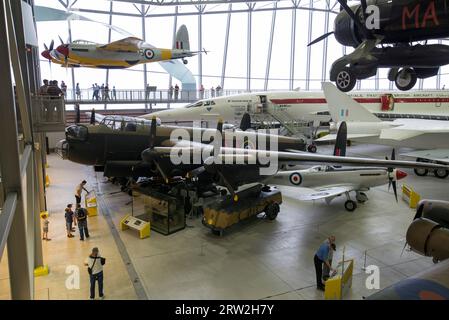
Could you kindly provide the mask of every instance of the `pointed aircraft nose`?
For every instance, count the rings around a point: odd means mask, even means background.
[[[404,172],[400,170],[396,170],[396,180],[400,180],[406,177],[407,177],[407,173]]]
[[[69,51],[68,46],[64,44],[65,45],[61,45],[56,48],[56,51],[63,55],[64,57],[68,57],[69,53]]]

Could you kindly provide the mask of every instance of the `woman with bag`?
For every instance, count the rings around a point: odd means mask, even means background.
[[[95,299],[95,281],[98,281],[99,295],[100,299],[104,299],[103,288],[103,266],[105,263],[106,259],[100,256],[98,247],[94,247],[91,254],[88,258],[86,265],[87,264],[90,281],[90,299],[93,300]]]

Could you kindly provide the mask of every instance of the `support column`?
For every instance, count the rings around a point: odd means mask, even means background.
[[[255,4],[254,3],[250,3],[248,4],[247,4],[249,9],[248,13],[247,22],[247,82],[246,89],[249,93],[251,90],[251,54],[252,46],[251,48],[252,34],[252,11],[254,8]]]
[[[72,89],[73,99],[75,99],[75,91],[76,87],[75,78],[74,68],[70,68],[71,70],[72,85]],[[72,41],[71,23],[70,20],[67,20],[68,26],[68,30],[69,42],[73,42]],[[68,11],[70,8],[77,0],[76,0],[71,4],[70,5],[68,0],[67,2],[66,9]]]
[[[141,6],[142,24],[142,38],[145,42],[146,40],[146,25],[145,18],[146,12],[146,7],[143,3]],[[143,64],[144,78],[144,88],[145,96],[147,95],[146,93],[146,89],[148,84],[147,71],[147,64],[145,63]],[[147,112],[148,108],[148,104],[146,101],[145,105],[145,109]],[[153,108],[151,107],[150,107],[151,109]]]
[[[226,70],[227,56],[229,40],[230,25],[232,13],[231,14],[232,8],[232,2],[228,7],[228,12],[226,28],[225,40],[223,56],[222,72],[220,86],[224,89],[224,85]]]
[[[175,11],[173,29],[173,34],[172,45],[172,49],[175,45],[176,39],[177,23],[178,13],[179,9],[178,6],[175,6]],[[169,84],[167,89],[171,87],[173,83],[173,78],[171,74],[169,77]],[[170,103],[168,103],[166,108],[170,108]],[[167,95],[168,99],[169,98],[168,96],[168,92]]]
[[[308,46],[307,49],[306,70],[305,80],[306,82],[306,90],[310,90],[310,74],[311,56],[311,52],[312,46]],[[310,43],[312,40],[312,34],[313,14],[313,10],[309,10],[309,17],[308,26],[309,24],[308,33],[308,39],[307,43]],[[312,9],[314,5],[314,0],[309,0],[309,8]]]
[[[204,11],[205,7],[205,5],[200,5],[196,6],[199,13],[198,16],[198,49],[199,53],[202,49],[202,33],[203,35],[202,28],[202,15]],[[198,80],[197,87],[201,86],[203,82],[202,78],[203,76],[202,65],[202,54],[198,54]]]
[[[267,56],[266,71],[265,75],[264,90],[268,90],[269,72],[270,74],[271,59],[273,43],[276,19],[277,7],[277,2],[273,2],[273,6],[270,35],[269,42],[269,46]]]
[[[290,71],[289,86],[289,90],[293,90],[294,82],[294,77],[295,71],[294,73],[295,63],[294,65],[295,60],[295,56],[296,34],[296,20],[297,10],[296,10],[298,3],[298,1],[294,0],[293,3],[294,7],[292,10],[291,34],[290,63]]]
[[[112,17],[113,5],[113,1],[110,1],[109,16],[109,26],[111,25],[112,25]],[[106,75],[105,84],[108,85],[110,91],[110,93],[112,88],[110,87],[109,86],[109,69],[106,69]],[[112,29],[109,27],[108,34],[108,43],[110,43],[112,38]],[[104,107],[105,111],[107,109],[107,105],[105,102]],[[111,98],[111,95],[110,96]]]
[[[326,81],[327,77],[327,65],[328,55],[327,57],[328,49],[328,38],[325,38],[323,43],[323,47],[322,68],[322,82]],[[330,7],[330,0],[326,0],[326,6],[327,10],[325,14],[325,28],[324,33],[325,33],[329,32],[330,12],[331,8]]]
[[[8,253],[8,259],[11,293],[11,299],[33,299],[33,287],[32,272],[28,260],[28,250],[26,242],[26,231],[24,205],[20,167],[20,161],[18,143],[18,132],[16,114],[15,96],[13,89],[11,74],[10,72],[2,72],[0,75],[0,81],[3,85],[2,92],[0,96],[0,135],[2,139],[0,146],[0,163],[2,175],[2,181],[7,201],[17,195],[17,200],[14,206],[9,207],[15,210],[9,212],[2,212],[2,214],[12,214],[12,220],[7,239]],[[11,15],[9,4],[9,0],[0,1],[0,39],[9,40],[4,42],[0,47],[0,64],[4,66],[11,66],[9,41],[16,41],[15,35],[7,31],[6,15]],[[18,19],[17,14],[9,18]],[[2,238],[7,234],[1,234]],[[16,77],[19,74],[15,72]]]

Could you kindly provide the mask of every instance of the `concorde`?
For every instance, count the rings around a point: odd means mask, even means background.
[[[221,117],[225,123],[238,125],[244,113],[248,112],[252,115],[272,115],[272,118],[278,118],[307,121],[321,121],[326,122],[330,120],[328,106],[323,91],[297,91],[274,91],[247,93],[203,99],[195,103],[178,108],[156,112],[142,117],[149,119],[154,115],[164,123],[179,124],[189,124],[195,121],[216,121]],[[389,91],[367,92],[351,92],[349,95],[375,115],[383,119],[408,118],[420,118],[439,120],[449,120],[449,91],[441,90],[431,91],[413,91],[405,92]]]

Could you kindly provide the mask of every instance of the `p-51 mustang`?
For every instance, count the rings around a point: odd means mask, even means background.
[[[147,177],[156,178],[167,183],[176,178],[188,179],[202,185],[217,185],[226,187],[233,196],[238,187],[246,184],[263,181],[270,174],[275,174],[281,166],[287,164],[291,165],[320,163],[337,164],[350,164],[359,166],[429,168],[448,168],[445,166],[427,163],[332,156],[302,153],[296,151],[300,146],[300,141],[294,138],[237,130],[233,132],[232,140],[222,136],[223,123],[219,121],[217,129],[189,128],[182,128],[174,126],[157,125],[156,117],[152,119],[150,124],[141,118],[123,120],[118,117],[105,117],[99,125],[73,125],[66,128],[66,139],[58,144],[57,151],[71,161],[95,167],[109,177]],[[199,142],[195,137],[201,137]]]
[[[51,42],[50,47],[45,46],[45,50],[40,54],[53,63],[59,64],[65,67],[86,67],[112,69],[117,68],[126,68],[145,63],[165,61],[176,59],[182,59],[183,63],[187,64],[186,58],[207,51],[190,51],[189,36],[186,26],[182,25],[178,30],[176,36],[176,40],[173,49],[168,49],[156,48],[135,37],[130,37],[106,44],[99,44],[82,40],[73,41],[72,43],[63,43],[62,39],[61,44],[54,50],[54,41]]]

